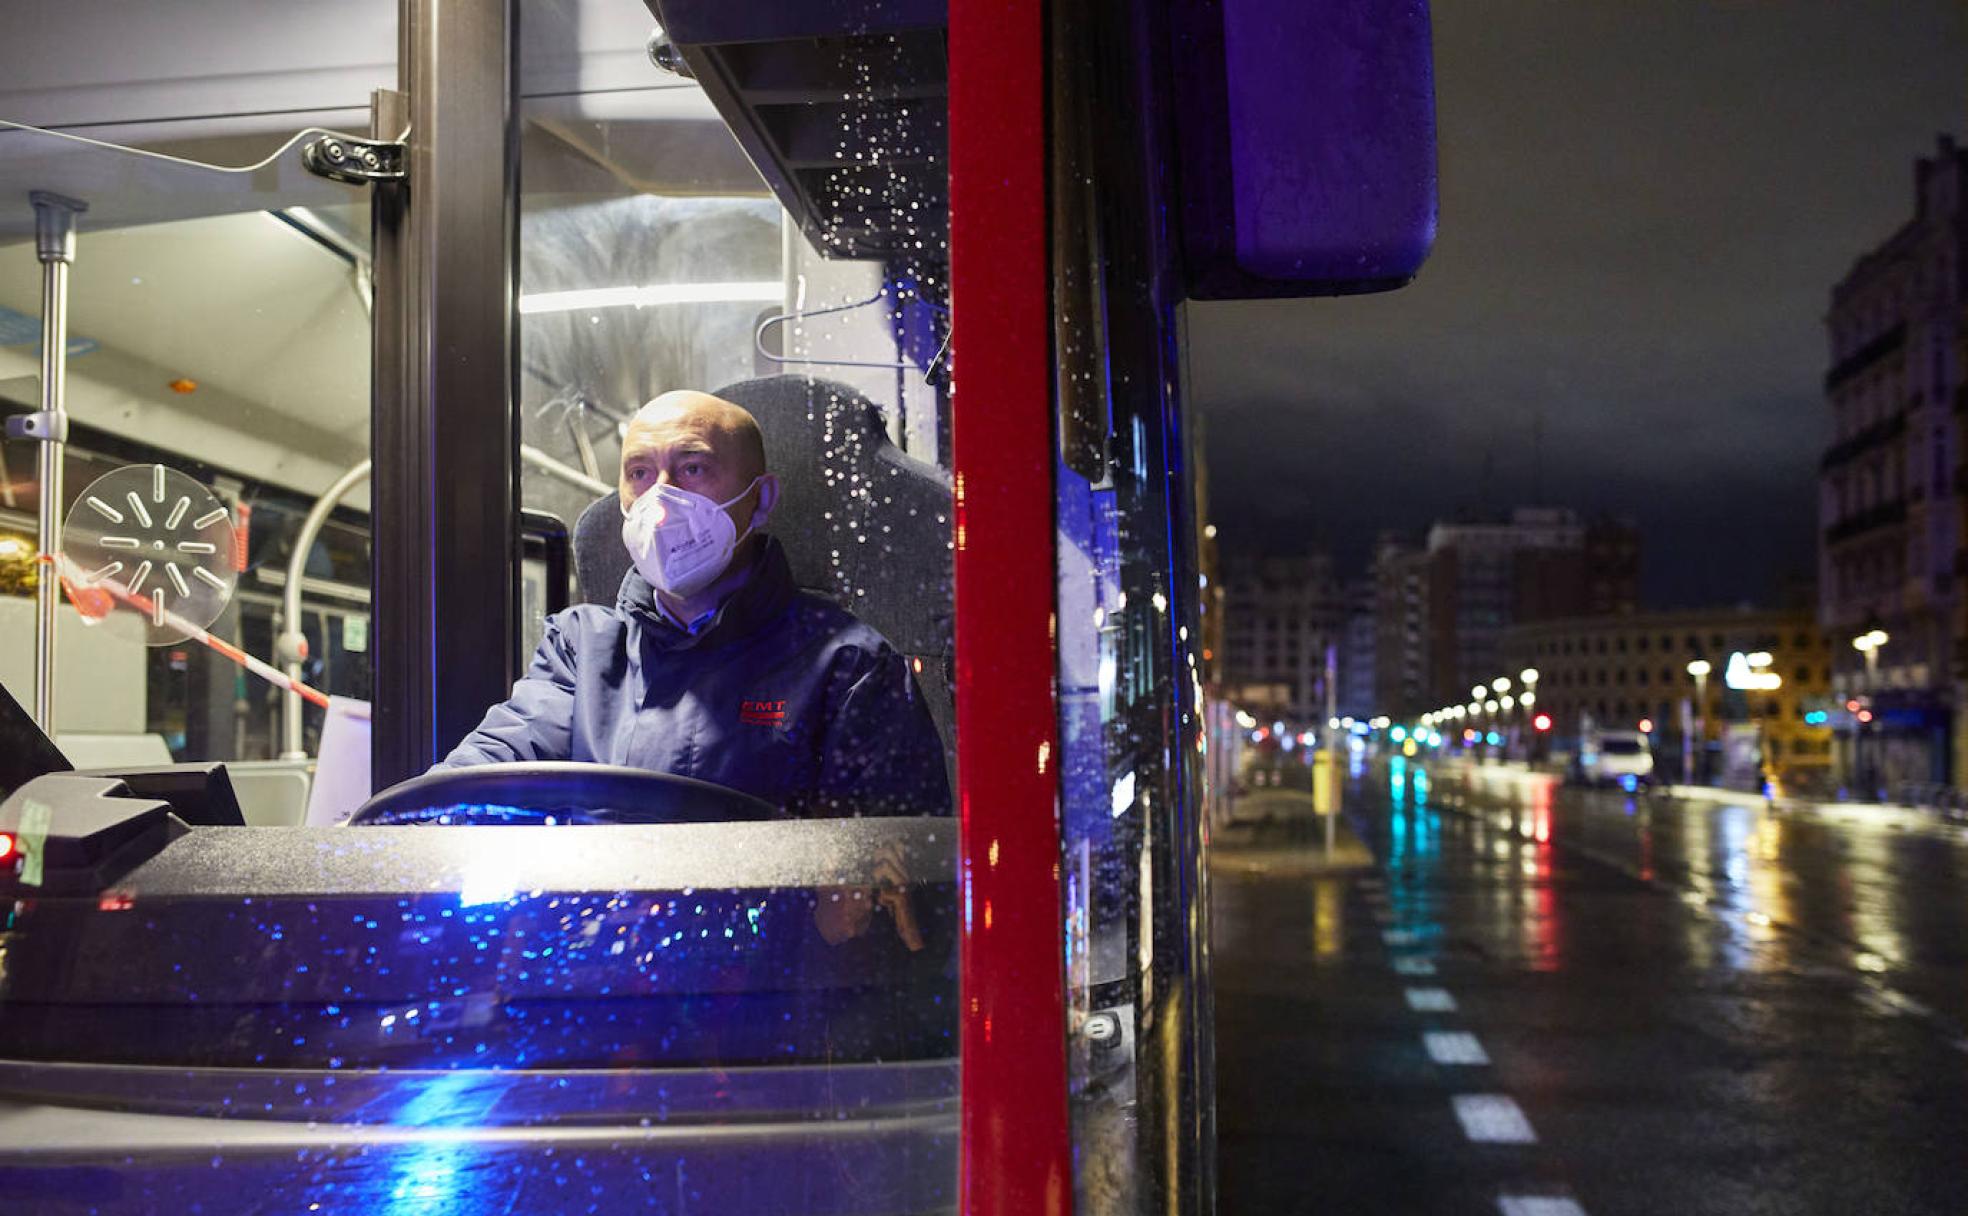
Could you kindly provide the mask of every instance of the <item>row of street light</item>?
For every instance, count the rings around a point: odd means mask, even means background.
[[[1440,743],[1443,727],[1472,728],[1480,722],[1494,728],[1500,717],[1522,711],[1529,716],[1538,703],[1539,670],[1528,666],[1515,677],[1499,676],[1484,684],[1473,685],[1469,702],[1442,707],[1419,716],[1419,730],[1401,729],[1400,736]],[[1733,655],[1728,676],[1731,687],[1764,690],[1778,688],[1783,681],[1771,668],[1774,658],[1767,652]],[[1715,669],[1708,659],[1698,658],[1686,663],[1686,671],[1696,684],[1694,738],[1706,737],[1706,682]],[[1891,640],[1883,629],[1873,629],[1852,639],[1852,646],[1866,657],[1868,688],[1876,686],[1879,651]],[[1392,719],[1383,716],[1360,721],[1350,717],[1330,719],[1328,727],[1342,734],[1372,735],[1394,727]],[[1235,715],[1239,726],[1251,731],[1255,740],[1277,733],[1282,743],[1289,738],[1281,721],[1267,731],[1260,727],[1256,717],[1240,709]],[[1553,728],[1549,714],[1538,713],[1529,720],[1533,730],[1541,734]],[[1310,731],[1289,741],[1312,746],[1315,741]],[[1871,713],[1859,715],[1862,721],[1870,721]]]
[[[1534,667],[1520,671],[1516,684],[1507,676],[1497,677],[1488,683],[1472,686],[1470,702],[1444,707],[1420,716],[1421,725],[1432,729],[1444,725],[1476,718],[1494,717],[1521,709],[1528,711],[1537,704],[1536,687],[1540,674]]]

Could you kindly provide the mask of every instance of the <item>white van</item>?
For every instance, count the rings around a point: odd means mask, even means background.
[[[1618,785],[1630,791],[1654,781],[1654,761],[1648,737],[1637,730],[1604,730],[1586,736],[1580,741],[1579,768],[1581,777],[1588,785]]]

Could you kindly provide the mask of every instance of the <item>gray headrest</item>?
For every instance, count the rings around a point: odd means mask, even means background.
[[[768,528],[784,544],[798,584],[825,592],[883,634],[902,653],[940,656],[950,651],[951,491],[943,470],[904,454],[890,439],[881,407],[857,390],[842,383],[794,374],[749,379],[714,390],[716,395],[744,407],[757,418],[764,435],[768,466],[781,481],[782,497]]]
[[[596,500],[583,510],[574,528],[573,553],[578,594],[581,602],[598,603],[612,606],[616,601],[621,582],[632,564],[621,537],[620,497],[611,493]]]

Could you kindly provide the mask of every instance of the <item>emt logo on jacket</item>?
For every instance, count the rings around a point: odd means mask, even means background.
[[[769,726],[780,726],[785,724],[787,715],[787,702],[783,700],[746,699],[741,701],[740,710],[740,722],[746,724]]]

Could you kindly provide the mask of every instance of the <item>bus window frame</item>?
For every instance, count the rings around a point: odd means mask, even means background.
[[[521,537],[519,511],[517,305],[519,138],[516,59],[519,0],[401,0],[399,20],[399,92],[377,94],[374,123],[379,139],[408,131],[407,181],[372,185],[374,300],[372,343],[372,518],[380,522],[372,547],[372,605],[378,625],[371,651],[374,716],[371,788],[382,789],[425,771],[478,723],[486,707],[505,700],[519,671],[514,652],[520,628]]]

